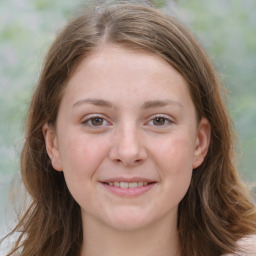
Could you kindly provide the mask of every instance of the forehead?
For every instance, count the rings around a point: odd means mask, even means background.
[[[105,46],[97,48],[81,61],[68,83],[64,97],[74,100],[86,96],[90,98],[100,97],[109,100],[114,100],[132,98],[133,101],[141,97],[148,101],[163,98],[167,95],[171,96],[173,100],[180,101],[182,97],[190,97],[187,83],[183,77],[168,63],[161,57],[152,53],[132,50],[114,45]]]
[[[121,75],[130,74],[139,74],[140,72],[140,77],[145,79],[147,77],[151,79],[160,74],[165,75],[162,79],[167,78],[166,74],[169,74],[168,80],[175,79],[181,83],[186,83],[185,79],[163,58],[153,53],[147,51],[135,50],[118,46],[119,45],[105,45],[107,46],[102,46],[95,49],[80,62],[73,75],[71,78],[71,84],[75,80],[81,78],[86,72],[89,79],[97,72],[97,78],[104,76],[108,77],[108,76],[110,70],[111,74],[109,77],[114,78],[113,74],[116,73],[116,77],[122,78]]]

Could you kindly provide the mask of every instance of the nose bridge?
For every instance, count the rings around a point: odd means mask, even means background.
[[[146,156],[146,151],[145,146],[142,139],[142,135],[138,126],[135,122],[125,122],[122,124],[118,126],[120,127],[117,127],[114,142],[113,147],[111,151],[111,159],[117,162],[121,162],[125,165],[133,165],[141,163],[145,160]]]
[[[128,125],[124,127],[120,127],[119,137],[118,140],[118,145],[120,151],[121,149],[121,152],[126,152],[126,150],[128,154],[132,154],[137,152],[139,150],[139,146],[138,133],[139,133],[138,128],[134,125]]]

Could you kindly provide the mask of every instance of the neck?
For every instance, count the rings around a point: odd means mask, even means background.
[[[94,219],[87,216],[86,225],[84,220],[84,227],[83,229],[84,233],[84,240],[83,242],[81,256],[120,256],[118,255],[126,256],[130,255],[137,256],[145,255],[150,256],[156,255],[161,256],[180,256],[179,247],[179,238],[176,223],[170,223],[170,225],[166,225],[167,221],[160,221],[157,223],[146,226],[148,227],[139,228],[135,230],[121,230],[110,227],[101,222],[101,223]]]

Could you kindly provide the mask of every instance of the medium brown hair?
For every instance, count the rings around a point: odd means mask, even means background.
[[[213,68],[204,52],[190,33],[177,21],[157,9],[149,6],[128,1],[102,5],[84,10],[81,14],[70,21],[53,43],[46,57],[41,75],[30,105],[26,126],[25,142],[21,155],[21,168],[22,178],[26,188],[32,199],[31,204],[17,225],[11,233],[21,232],[14,249],[7,255],[12,255],[21,247],[21,256],[42,255],[79,255],[83,238],[80,208],[69,192],[62,173],[54,170],[47,154],[42,128],[45,123],[55,124],[59,106],[67,83],[82,59],[98,47],[108,44],[114,44],[131,49],[149,52],[162,57],[182,75],[188,83],[190,92],[199,118],[206,117],[211,125],[211,139],[208,153],[202,165],[193,170],[192,180],[188,191],[180,203],[178,211],[178,226],[182,256],[218,256],[225,253],[233,253],[238,249],[236,245],[238,240],[247,235],[256,233],[256,216],[255,207],[251,202],[247,191],[238,179],[235,166],[234,151],[234,135],[231,123],[221,95],[222,88]]]

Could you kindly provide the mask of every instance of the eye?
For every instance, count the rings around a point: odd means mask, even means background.
[[[93,116],[95,117],[90,117],[84,120],[82,123],[87,126],[92,127],[99,127],[108,125],[111,124],[102,117],[98,116]]]
[[[94,117],[96,118],[92,118],[89,120],[90,124],[92,124],[94,126],[100,126],[104,123],[104,119],[99,117]]]
[[[164,125],[169,122],[166,118],[161,117],[157,117],[152,120],[154,125],[160,126],[158,125]]]
[[[157,116],[153,118],[148,122],[149,125],[156,126],[167,126],[171,124],[172,122],[169,118],[162,116]]]

